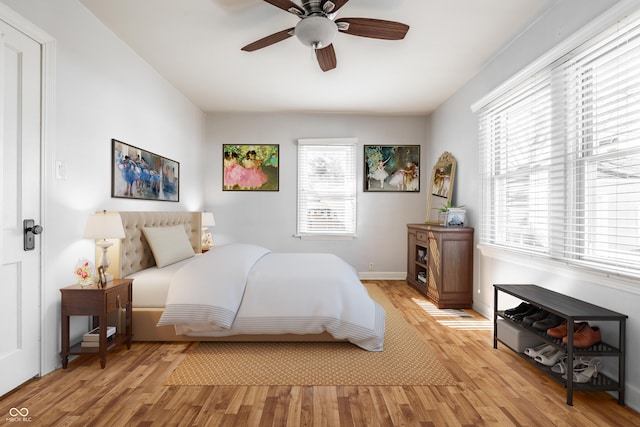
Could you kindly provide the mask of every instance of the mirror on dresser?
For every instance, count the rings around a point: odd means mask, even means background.
[[[440,209],[449,205],[451,200],[453,189],[456,166],[456,160],[450,153],[445,151],[439,158],[432,170],[427,195],[427,214],[426,223],[431,224],[441,224],[439,217]]]

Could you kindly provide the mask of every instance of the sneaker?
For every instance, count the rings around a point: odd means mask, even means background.
[[[554,314],[550,314],[545,318],[537,321],[532,324],[532,327],[543,332],[549,329],[557,327],[563,323],[564,319]]]
[[[533,323],[543,319],[550,315],[550,313],[545,310],[542,309],[537,312],[531,315],[525,316],[523,319],[522,324],[526,326],[531,326]]]
[[[521,304],[514,308],[508,309],[504,311],[504,315],[510,316],[527,311],[531,306],[530,304],[523,302]]]
[[[511,316],[514,320],[518,321],[522,321],[523,318],[533,315],[537,313],[542,309],[539,308],[534,306],[530,306],[529,310],[522,313],[515,314]]]

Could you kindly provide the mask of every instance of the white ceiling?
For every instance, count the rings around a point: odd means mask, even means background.
[[[305,47],[294,37],[251,53],[239,50],[245,45],[275,32],[295,26],[299,18],[260,0],[79,0],[96,16],[204,112],[318,112],[384,114],[428,114],[474,76],[488,60],[531,24],[558,0],[352,0],[338,11],[337,18],[362,17],[399,21],[412,27],[403,41],[387,41],[339,34],[334,42],[338,65],[336,69],[325,73],[320,70],[311,50]]]

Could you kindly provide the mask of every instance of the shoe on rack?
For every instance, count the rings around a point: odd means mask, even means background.
[[[523,302],[516,307],[505,310],[504,313],[505,315],[510,316],[527,311],[531,306],[530,304]]]
[[[564,351],[560,350],[556,350],[551,352],[539,354],[540,355],[535,356],[534,360],[546,366],[551,366],[555,365],[558,361],[565,356]]]
[[[573,334],[573,343],[574,347],[589,347],[601,341],[601,335],[600,328],[597,326],[590,327],[588,324],[585,324]],[[568,337],[564,337],[562,342],[567,343],[568,341]]]
[[[535,322],[543,319],[550,315],[550,313],[543,309],[542,309],[538,311],[538,312],[531,315],[527,316],[522,319],[522,324],[526,326],[530,326]]]
[[[527,311],[520,313],[515,314],[511,316],[511,318],[517,321],[522,321],[523,318],[529,316],[533,315],[539,312],[541,309],[535,306],[531,306]]]
[[[572,376],[572,381],[575,383],[585,383],[590,382],[592,377],[595,378],[598,376],[598,372],[602,369],[602,365],[600,359],[595,358],[593,359],[583,359],[584,364],[579,367],[573,369]],[[564,379],[567,379],[567,375],[566,372],[563,376]]]
[[[586,368],[591,364],[598,364],[600,359],[593,359],[586,357],[580,357],[578,358],[574,357],[573,364],[573,370],[582,370]],[[567,370],[567,359],[566,355],[551,368],[552,372],[562,374],[566,374]],[[566,379],[566,375],[562,377]]]
[[[548,330],[548,329],[557,327],[557,326],[561,325],[564,319],[554,314],[549,314],[547,317],[541,320],[537,321],[532,324],[532,327],[538,330],[543,332]]]
[[[556,327],[547,330],[547,334],[553,337],[558,338],[563,338],[567,336],[568,328],[567,323],[565,320],[563,323]],[[578,322],[574,324],[574,332],[575,332],[585,325],[589,324],[586,322]]]
[[[542,354],[549,353],[555,350],[555,347],[551,345],[544,343],[537,347],[531,348],[525,348],[524,354],[532,358],[536,358],[538,356]]]
[[[566,355],[551,368],[552,372],[553,372],[565,375],[567,371],[567,359]],[[581,361],[583,360],[574,358],[573,363],[573,369],[575,369],[581,366],[585,367],[586,368],[588,366]]]

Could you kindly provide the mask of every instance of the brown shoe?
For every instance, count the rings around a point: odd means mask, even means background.
[[[567,336],[568,330],[567,323],[565,320],[563,323],[556,327],[548,329],[547,334],[553,337],[558,338],[563,338]],[[574,332],[578,331],[582,326],[588,326],[588,322],[579,322],[574,324]]]
[[[587,323],[584,326],[574,333],[573,337],[574,347],[589,347],[601,341],[601,335],[600,328],[597,326],[590,327]],[[563,340],[564,344],[568,342],[568,337],[564,337]]]

